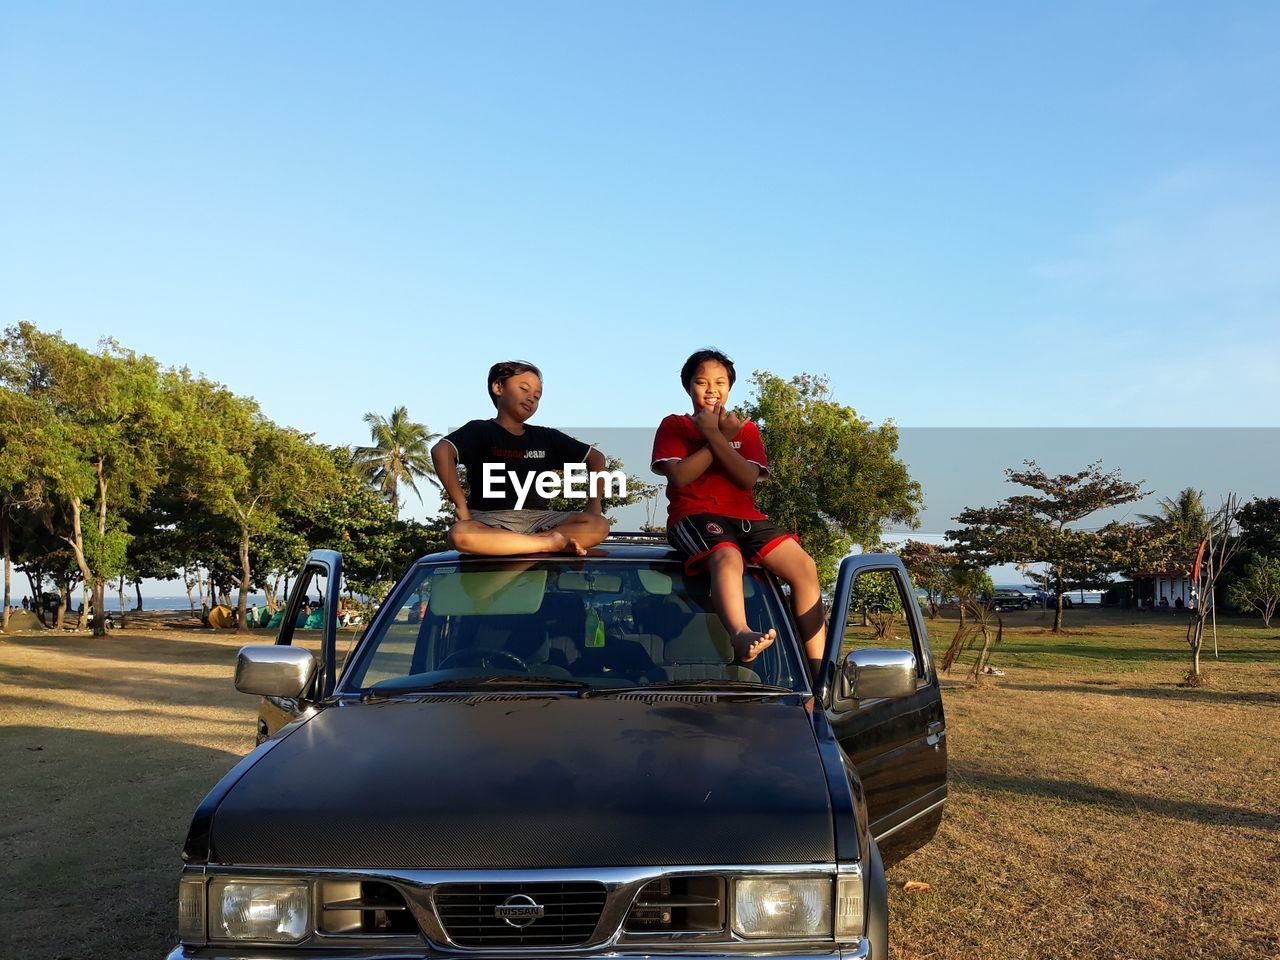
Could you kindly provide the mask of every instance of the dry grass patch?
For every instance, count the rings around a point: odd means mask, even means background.
[[[952,787],[947,817],[936,841],[891,871],[891,937],[899,960],[931,958],[1276,958],[1280,952],[1280,681],[1280,633],[1225,623],[1220,630],[1221,660],[1207,657],[1214,683],[1206,689],[1178,688],[1188,660],[1181,625],[1168,619],[1130,625],[1096,611],[1068,613],[1069,636],[1047,633],[1037,611],[1015,615],[993,662],[1009,673],[993,687],[975,691],[950,682],[946,690]],[[7,815],[0,829],[0,886],[6,897],[0,957],[160,957],[176,937],[174,899],[180,851],[191,813],[208,788],[252,746],[256,702],[233,691],[230,679],[239,637],[211,631],[144,630],[102,638],[44,633],[0,639],[0,797]],[[945,646],[954,624],[929,622],[935,644]],[[908,880],[928,882],[927,892],[901,889]]]
[[[1177,623],[1090,624],[1084,611],[1075,612],[1079,624],[1070,636],[1055,636],[1032,625],[1011,631],[994,662],[1008,672],[996,687],[979,691],[948,683],[946,693],[952,800],[937,840],[891,871],[891,934],[897,958],[1031,958],[1065,956],[1157,958],[1274,958],[1280,955],[1280,908],[1274,895],[1280,864],[1280,635],[1236,625],[1220,632],[1221,659],[1214,664],[1214,685],[1196,690],[1179,687],[1187,657]],[[926,893],[905,892],[900,885],[908,879],[930,883]],[[931,626],[936,644],[949,636],[948,625]]]

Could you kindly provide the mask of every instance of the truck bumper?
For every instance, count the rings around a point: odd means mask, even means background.
[[[197,947],[178,945],[168,954],[166,960],[446,960],[460,960],[464,955],[455,953],[447,954],[425,951],[381,950],[373,945],[363,950],[347,950],[292,948],[237,948],[224,945]],[[590,960],[594,956],[615,960],[886,960],[879,957],[873,957],[869,941],[862,939],[855,944],[825,952],[786,953],[765,951],[729,953],[725,952],[666,950],[652,952],[607,950],[599,954],[556,955],[553,951],[535,960],[554,960],[559,957],[569,960]],[[484,954],[484,960],[503,960],[500,954]],[[526,955],[512,955],[511,960],[534,960]]]

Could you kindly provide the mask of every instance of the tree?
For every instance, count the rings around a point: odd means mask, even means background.
[[[854,409],[832,400],[828,379],[804,373],[787,381],[765,370],[753,374],[754,397],[735,412],[754,421],[761,431],[769,457],[770,475],[755,488],[757,504],[774,522],[797,535],[817,564],[822,583],[832,584],[838,563],[856,545],[868,550],[880,545],[882,528],[886,522],[914,525],[922,498],[920,485],[910,478],[906,465],[897,457],[898,433],[891,421],[877,427],[858,417]]]
[[[1245,564],[1244,575],[1233,581],[1227,591],[1228,600],[1239,609],[1254,609],[1262,616],[1265,627],[1269,628],[1277,606],[1280,602],[1280,557],[1258,555]]]
[[[365,482],[346,449],[328,449],[337,481],[330,493],[320,501],[304,501],[283,512],[277,530],[261,539],[255,555],[255,571],[259,578],[272,569],[294,573],[309,549],[328,548],[343,553],[343,576],[348,592],[379,598],[416,558],[444,547],[447,522],[434,521],[429,525],[399,519],[389,503]]]
[[[1139,514],[1138,518],[1168,538],[1171,558],[1184,565],[1190,563],[1204,535],[1207,521],[1203,500],[1203,492],[1187,486],[1174,498],[1163,497],[1157,504],[1159,512],[1155,514]]]
[[[22,520],[18,512],[39,504],[39,493],[29,486],[28,479],[34,469],[34,452],[30,444],[36,435],[32,429],[33,405],[25,396],[0,386],[0,552],[3,556],[3,606],[0,610],[0,631],[7,631],[10,617],[13,550],[13,536],[15,528]]]
[[[192,499],[209,511],[235,524],[239,572],[238,620],[240,632],[247,632],[247,598],[252,586],[251,550],[254,538],[276,530],[283,512],[322,500],[336,489],[337,479],[332,460],[325,451],[295,430],[278,426],[263,416],[254,400],[235,396],[220,385],[180,370],[169,378],[168,389],[184,420],[199,427],[186,432],[184,482]]]
[[[1216,619],[1216,588],[1218,580],[1240,548],[1237,519],[1240,507],[1238,496],[1232,492],[1224,498],[1220,507],[1208,518],[1202,550],[1198,551],[1198,555],[1193,573],[1193,587],[1198,601],[1193,609],[1186,636],[1192,655],[1191,668],[1186,679],[1187,686],[1201,686],[1207,682],[1200,668],[1200,653],[1203,640],[1205,623],[1212,617]]]
[[[897,551],[908,571],[915,587],[925,591],[929,609],[929,616],[932,620],[938,616],[938,606],[946,593],[951,577],[951,572],[956,560],[955,555],[944,546],[910,539],[899,546]]]
[[[1280,557],[1280,498],[1274,497],[1261,498],[1256,497],[1248,503],[1241,506],[1237,517],[1240,533],[1242,550],[1252,555]]]
[[[1117,471],[1103,473],[1097,460],[1077,473],[1050,475],[1029,459],[1024,470],[1006,470],[1007,480],[1037,492],[1009,497],[993,507],[967,508],[954,518],[964,526],[947,534],[975,565],[1036,562],[1048,564],[1056,598],[1053,632],[1061,632],[1063,620],[1063,596],[1071,587],[1094,583],[1108,572],[1135,566],[1155,544],[1165,542],[1152,531],[1112,522],[1097,530],[1080,529],[1072,526],[1099,510],[1140,500],[1144,495],[1140,483],[1125,482]]]
[[[34,442],[42,452],[29,477],[41,491],[41,499],[59,508],[46,516],[72,551],[83,579],[92,592],[94,635],[105,635],[105,582],[123,572],[128,535],[121,512],[144,501],[162,476],[171,418],[160,397],[158,366],[154,360],[125,349],[110,340],[103,341],[97,353],[91,353],[55,335],[43,333],[27,322],[7,330],[0,352],[0,384],[24,393],[40,409]]]
[[[364,421],[369,427],[372,446],[354,447],[353,454],[355,462],[366,478],[388,501],[398,516],[399,508],[399,485],[404,484],[421,499],[414,478],[425,478],[436,484],[430,453],[431,442],[441,435],[429,431],[426,425],[408,420],[407,407],[399,406],[393,410],[389,419],[371,411],[365,414]]]

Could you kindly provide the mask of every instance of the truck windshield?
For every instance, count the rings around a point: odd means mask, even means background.
[[[780,639],[748,665],[736,664],[728,635],[712,606],[707,578],[686,578],[676,562],[566,559],[427,563],[414,568],[388,600],[394,607],[365,638],[340,686],[343,693],[393,694],[430,689],[492,689],[506,685],[520,690],[536,686],[600,689],[656,685],[666,689],[687,685],[703,690],[716,685],[760,689],[761,684],[798,691],[807,689],[802,667],[773,590],[758,569],[747,569],[743,582],[748,623],[756,630],[776,629]]]

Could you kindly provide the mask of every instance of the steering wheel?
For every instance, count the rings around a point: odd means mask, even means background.
[[[486,669],[498,669],[501,665],[514,668],[524,673],[530,673],[529,664],[518,655],[502,649],[488,649],[468,648],[449,655],[438,665],[437,669],[448,669],[453,667],[474,666]]]

